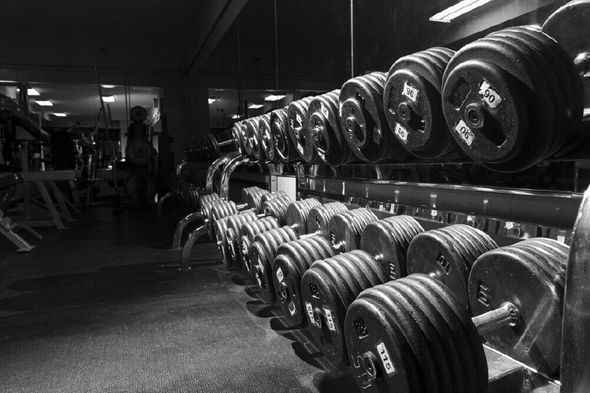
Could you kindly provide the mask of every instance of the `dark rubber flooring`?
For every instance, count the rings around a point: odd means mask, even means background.
[[[75,216],[76,220],[67,230],[47,229],[36,250],[19,255],[2,236],[0,240],[0,392],[328,392],[358,392],[355,382],[349,371],[332,367],[303,332],[285,325],[277,307],[267,305],[258,299],[254,282],[244,273],[226,271],[212,242],[200,242],[193,248],[193,261],[197,266],[189,271],[178,271],[179,253],[169,250],[175,225],[187,211],[169,211],[159,220],[154,210],[126,210],[115,216],[109,207],[93,207]]]

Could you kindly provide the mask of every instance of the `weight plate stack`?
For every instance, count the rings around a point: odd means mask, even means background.
[[[365,228],[370,222],[377,221],[377,218],[371,210],[364,208],[357,208],[359,209],[348,210],[344,212],[335,214],[330,220],[329,225],[330,240],[335,249],[341,252],[347,252],[359,248],[362,233]]]
[[[315,236],[304,239],[301,239],[282,244],[278,248],[275,259],[273,263],[272,273],[273,285],[281,308],[287,321],[293,326],[305,327],[306,323],[305,310],[303,306],[300,288],[303,274],[307,271],[314,261],[327,259],[335,255],[333,248],[328,240],[319,236]]]
[[[287,198],[288,198],[286,192],[282,190],[277,190],[279,191],[274,191],[266,193],[260,198],[260,205],[263,206],[265,202],[274,199],[278,197]]]
[[[537,28],[524,26],[501,30],[465,46],[450,61],[443,77],[443,110],[447,123],[456,141],[469,156],[489,169],[504,172],[515,172],[531,167],[543,159],[555,153],[575,135],[575,129],[581,120],[582,110],[576,97],[582,89],[580,78],[574,75],[571,62],[567,60],[558,44]]]
[[[291,163],[300,159],[299,155],[291,138],[289,128],[288,107],[287,107],[271,112],[271,131],[275,145],[275,151],[280,161],[284,163]]]
[[[329,225],[330,221],[334,215],[348,211],[348,208],[342,202],[330,202],[319,206],[313,207],[308,214],[307,223],[307,233],[314,233],[329,240],[330,236]]]
[[[382,264],[384,269],[388,272],[388,279],[393,280],[407,275],[407,266],[406,261],[409,245],[416,236],[424,231],[421,225],[412,217],[403,215],[399,216],[389,217],[382,220],[372,222],[367,225],[362,234],[360,248],[372,255]]]
[[[473,315],[477,316],[500,307],[507,302],[513,304],[518,310],[518,323],[514,326],[504,326],[483,335],[490,346],[547,375],[555,376],[559,369],[565,269],[569,251],[569,246],[551,239],[534,238],[488,252],[479,257],[471,269],[468,286],[469,301]]]
[[[389,71],[384,90],[384,111],[389,127],[404,148],[417,157],[428,159],[433,159],[450,154],[459,148],[446,126],[442,109],[441,92],[442,79],[444,70],[455,52],[447,48],[436,47],[402,57],[393,64]]]
[[[485,253],[496,248],[497,244],[483,231],[464,224],[457,224],[421,233],[414,237],[408,249],[407,256],[407,274],[422,273],[434,276],[450,289],[467,310],[469,303],[467,292],[467,282],[471,268],[476,259]]]
[[[256,161],[263,161],[264,159],[261,143],[259,124],[259,122],[262,116],[258,116],[245,120],[246,126],[246,140],[249,146],[249,150],[250,154],[248,154],[249,158]]]
[[[240,254],[240,260],[244,268],[252,275],[253,272],[249,257],[249,249],[254,240],[255,236],[266,231],[277,228],[279,227],[279,223],[276,218],[269,216],[256,220],[247,222],[242,225],[238,234],[238,239],[240,239],[240,244],[238,249]]]
[[[308,270],[303,274],[301,286],[301,294],[306,313],[307,322],[311,333],[315,341],[320,347],[327,358],[336,365],[347,365],[348,361],[345,343],[344,322],[347,309],[354,299],[364,290],[387,281],[387,275],[380,263],[367,253],[361,250],[354,250],[327,259],[314,262]]]
[[[482,393],[487,391],[488,376],[486,359],[477,330],[465,308],[457,300],[453,293],[439,281],[423,274],[412,274],[407,277],[385,283],[366,290],[350,305],[345,322],[346,341],[352,370],[363,392],[465,392]]]
[[[374,72],[366,75],[349,79],[341,88],[339,99],[339,113],[340,121],[345,138],[352,151],[364,162],[375,163],[382,161],[397,160],[403,159],[406,155],[405,151],[390,131],[383,110],[383,90],[385,83],[386,75],[381,72]]]
[[[322,161],[331,166],[338,166],[358,161],[358,157],[353,153],[345,139],[339,117],[339,100],[340,90],[338,89],[330,92],[313,98],[310,103],[308,111],[310,128],[314,147]]]
[[[230,268],[239,267],[240,263],[240,256],[238,240],[241,227],[244,223],[258,220],[258,217],[254,211],[245,211],[238,214],[227,217],[227,228],[225,236],[226,242],[226,248],[228,252],[226,267]]]
[[[221,254],[222,260],[228,271],[231,267],[231,259],[230,252],[228,246],[227,237],[228,221],[231,216],[227,216],[222,218],[215,221],[214,226],[214,230],[217,247]]]
[[[236,205],[233,201],[228,201],[220,200],[213,203],[210,209],[210,215],[208,216],[207,227],[208,232],[211,239],[214,239],[215,232],[214,231],[214,224],[217,220],[228,216],[233,215],[238,213]]]
[[[295,229],[300,236],[306,233],[307,227],[307,219],[309,215],[310,210],[314,207],[321,206],[320,202],[314,198],[308,198],[306,199],[292,202],[288,205],[286,215],[286,224],[291,227]]]
[[[286,195],[280,195],[272,199],[265,201],[262,206],[264,213],[271,216],[276,218],[280,225],[286,225],[287,221],[287,211],[288,207],[292,200]]]
[[[296,231],[288,226],[274,229],[258,234],[249,249],[249,258],[251,262],[253,277],[257,282],[260,289],[260,296],[262,300],[268,303],[272,303],[276,299],[272,276],[273,272],[273,263],[277,250],[281,244],[298,239],[298,235]]]
[[[271,112],[262,116],[259,122],[260,136],[260,142],[263,153],[267,160],[271,162],[278,162],[278,157],[275,151],[275,144],[271,128]]]
[[[242,188],[241,193],[241,202],[244,203],[248,203],[248,195],[253,191],[257,190],[261,190],[260,188],[256,186],[251,186],[253,187],[248,187]]]
[[[303,161],[307,163],[319,163],[319,157],[314,146],[314,139],[311,133],[308,114],[309,105],[313,98],[314,97],[305,97],[305,98],[295,101],[289,104],[287,112],[289,121],[289,134],[295,148],[295,149]]]
[[[244,146],[245,135],[242,130],[242,121],[237,121],[239,122],[233,123],[231,131],[232,137],[236,143],[237,151],[239,151],[241,155],[245,155]]]
[[[270,193],[270,191],[258,188],[252,189],[248,192],[247,197],[247,203],[248,207],[255,210],[259,215],[262,211],[262,201],[261,203],[262,196]]]

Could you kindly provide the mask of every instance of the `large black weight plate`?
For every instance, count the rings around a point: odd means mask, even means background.
[[[563,301],[563,287],[558,284],[564,278],[559,278],[549,266],[552,260],[540,252],[535,252],[525,241],[511,246],[499,248],[483,255],[476,261],[471,270],[468,287],[470,305],[474,316],[480,315],[500,307],[506,302],[512,303],[519,311],[519,323],[515,326],[503,327],[484,335],[489,345],[547,375],[556,374],[560,364],[560,348]],[[563,259],[567,259],[567,255],[564,251],[555,253]],[[536,247],[540,246],[537,241]]]

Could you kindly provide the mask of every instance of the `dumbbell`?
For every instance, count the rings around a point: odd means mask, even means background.
[[[211,208],[211,215],[212,229],[215,233],[215,237],[217,241],[217,245],[221,253],[226,266],[231,267],[235,265],[235,260],[230,260],[231,256],[229,241],[227,234],[229,217],[236,215],[242,215],[243,217],[236,218],[236,222],[245,222],[271,215],[276,217],[280,222],[284,222],[284,211],[290,200],[284,191],[268,192],[258,189],[250,190],[247,196],[248,203],[237,206],[234,202],[229,202],[219,203]],[[260,206],[266,206],[264,213],[259,214]],[[267,203],[273,201],[271,205]]]
[[[272,216],[276,218],[276,226],[274,222],[266,222],[262,223],[252,222],[243,225],[238,235],[241,242],[239,246],[241,260],[247,271],[255,278],[258,271],[256,267],[258,260],[252,261],[251,247],[255,240],[256,236],[265,232],[268,230],[277,228],[281,226],[294,230],[298,237],[305,233],[309,211],[320,206],[320,202],[313,198],[309,198],[302,200],[293,202],[278,200],[272,200],[265,203],[264,209],[266,216]],[[232,237],[234,234],[228,232],[228,238]]]
[[[324,249],[327,243],[331,251],[325,258],[333,256],[337,253],[350,251],[359,247],[361,234],[366,226],[377,218],[370,210],[362,208],[349,211],[343,203],[333,202],[324,205],[315,207],[309,211],[307,222],[308,234],[299,237],[304,247],[320,247],[314,253],[312,249],[300,255],[295,255],[292,251],[301,247],[295,242],[288,247],[286,245],[284,251],[278,250],[277,256],[282,256],[273,261],[266,262],[271,271],[262,278],[267,288],[274,288],[275,294],[265,294],[265,299],[273,299],[278,298],[285,315],[293,325],[305,325],[305,319],[302,307],[300,287],[301,283],[301,278],[315,260],[313,256],[324,253],[318,250]],[[317,239],[324,238],[326,242]]]
[[[265,157],[268,161],[273,162],[278,162],[279,160],[278,154],[276,152],[275,147],[275,143],[271,127],[271,120],[272,112],[262,117],[259,122],[260,136],[260,144]]]
[[[345,321],[345,333],[352,370],[360,387],[366,392],[385,392],[389,391],[410,392],[424,391],[433,392],[486,392],[488,378],[487,365],[480,335],[484,335],[490,344],[500,351],[548,375],[554,374],[559,366],[559,346],[561,331],[561,315],[563,284],[568,247],[550,239],[531,239],[510,246],[494,249],[480,256],[473,265],[469,279],[469,300],[475,317],[471,317],[452,291],[438,280],[424,274],[417,273],[364,291],[349,307]]]
[[[308,116],[308,109],[313,97],[306,97],[302,99],[294,101],[288,105],[287,111],[289,123],[289,135],[297,152],[302,160],[307,164],[318,163],[320,160],[317,151],[314,147],[314,139],[311,132]]]
[[[347,251],[353,248],[358,248],[358,237],[368,222],[378,219],[369,209],[360,208],[336,214],[330,219],[330,232],[331,246],[334,252]],[[277,273],[274,270],[273,263],[279,244],[274,248],[269,248],[270,241],[266,238],[274,234],[267,235],[262,233],[257,235],[249,249],[249,256],[251,269],[250,273],[258,281],[261,291],[261,298],[265,301],[270,303],[275,301],[276,297],[274,282]],[[320,232],[304,235],[296,234],[295,240],[300,238],[305,239],[312,237],[319,236]],[[336,232],[332,226],[340,226]],[[283,227],[282,230],[293,229],[288,227]],[[279,296],[285,297],[283,293]],[[320,206],[315,206],[316,209]]]
[[[280,109],[272,111],[270,115],[270,124],[272,137],[275,145],[275,152],[277,155],[279,160],[284,163],[292,163],[296,161],[300,158],[289,132],[288,106]]]
[[[344,317],[348,307],[361,291],[390,279],[390,272],[394,271],[398,276],[404,269],[392,269],[391,266],[405,266],[406,252],[412,239],[423,230],[414,218],[407,216],[395,216],[379,221],[375,220],[367,224],[362,233],[360,244],[362,250],[354,250],[320,261],[315,262],[303,273],[300,284],[294,280],[298,275],[292,273],[289,280],[283,280],[283,288],[290,296],[289,301],[299,298],[299,302],[291,307],[294,311],[287,309],[286,317],[294,322],[305,321],[314,339],[324,353],[335,365],[347,365],[344,332]]]
[[[341,90],[337,89],[330,92],[313,98],[309,104],[308,112],[309,120],[309,125],[312,139],[313,147],[317,152],[318,156],[327,164],[333,166],[337,166],[359,161],[358,157],[353,153],[345,139],[340,122],[339,115],[339,103],[338,98]]]
[[[303,232],[305,227],[306,211],[313,206],[320,203],[314,199],[304,200],[293,202],[285,195],[281,195],[277,197],[263,201],[263,205],[264,213],[258,214],[239,215],[236,217],[230,216],[216,222],[216,229],[218,244],[222,252],[224,261],[228,267],[238,266],[241,259],[239,249],[240,245],[237,241],[246,235],[246,245],[241,247],[248,247],[253,240],[254,236],[259,233],[265,228],[270,229],[267,224],[273,222],[273,220],[268,220],[261,223],[253,223],[263,217],[273,217],[276,221],[276,226],[273,224],[272,228],[287,224],[299,232]],[[241,226],[247,223],[251,223],[245,233],[241,230]],[[242,264],[248,271],[250,265],[248,260]]]
[[[339,98],[340,106],[340,120],[346,140],[353,152],[364,162],[375,163],[382,161],[389,161],[393,159],[403,159],[406,155],[405,150],[395,138],[389,129],[383,109],[383,92],[386,76],[383,72],[375,72],[350,79],[344,83],[341,89]]]
[[[459,147],[447,129],[442,108],[441,93],[442,77],[448,63],[455,52],[447,48],[435,47],[399,58],[390,68],[385,84],[383,99],[384,112],[390,129],[404,148],[417,157],[428,159],[432,159],[447,155],[459,149]]]
[[[232,258],[241,261],[242,266],[250,273],[251,267],[248,251],[256,235],[270,229],[280,227],[277,219],[258,222],[253,222],[247,225],[234,224],[232,229],[231,223],[227,233],[228,242]],[[329,239],[329,222],[332,216],[339,212],[343,212],[348,210],[346,206],[340,202],[332,202],[317,206],[312,207],[307,216],[307,233],[317,234]],[[298,221],[294,220],[291,224]]]
[[[515,172],[529,168],[545,158],[556,154],[573,141],[578,141],[582,132],[580,125],[584,107],[584,90],[581,77],[568,53],[552,38],[535,26],[523,26],[504,29],[490,34],[463,47],[451,59],[443,76],[442,95],[443,110],[447,124],[454,138],[466,154],[486,168],[503,172]]]
[[[361,249],[364,253],[362,259],[352,259],[350,265],[366,263],[384,273],[387,281],[396,279],[414,271],[423,271],[439,279],[446,284],[453,284],[452,289],[457,291],[465,297],[467,277],[464,273],[477,257],[490,249],[495,248],[495,244],[483,231],[461,224],[426,232],[416,220],[409,216],[395,216],[368,224],[361,237]],[[369,287],[361,286],[357,292],[351,292],[340,284],[347,281],[348,272],[335,269],[331,277],[324,275],[304,276],[301,286],[301,290],[310,323],[310,330],[326,355],[336,364],[346,364],[346,357],[343,319],[346,309],[359,293]],[[317,294],[313,295],[312,286],[317,287]],[[326,294],[326,287],[330,290],[332,294]],[[341,301],[334,301],[336,296]]]

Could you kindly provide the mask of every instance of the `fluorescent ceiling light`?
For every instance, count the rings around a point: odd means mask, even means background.
[[[266,97],[265,96],[265,101],[277,101],[282,99],[285,98],[285,95],[270,95]]]
[[[43,106],[53,106],[53,103],[51,101],[47,100],[37,100],[35,101],[38,105]]]
[[[219,99],[216,98],[208,98],[208,103],[210,104],[212,104]]]
[[[27,88],[27,92],[29,96],[39,96],[40,94],[37,90],[33,88],[29,88],[28,90]]]
[[[436,14],[429,18],[430,21],[439,22],[450,23],[454,19],[486,4],[494,0],[464,0]]]
[[[111,89],[117,87],[114,85],[101,85],[101,87],[107,89]]]
[[[102,98],[104,102],[111,103],[115,102],[116,100],[115,96],[103,96]]]
[[[67,116],[66,113],[53,113],[53,116],[60,117],[65,117]]]
[[[251,104],[247,107],[250,109],[259,109],[263,107],[263,105],[261,104]]]
[[[236,114],[235,114],[230,117],[233,119],[240,119],[240,115]]]

